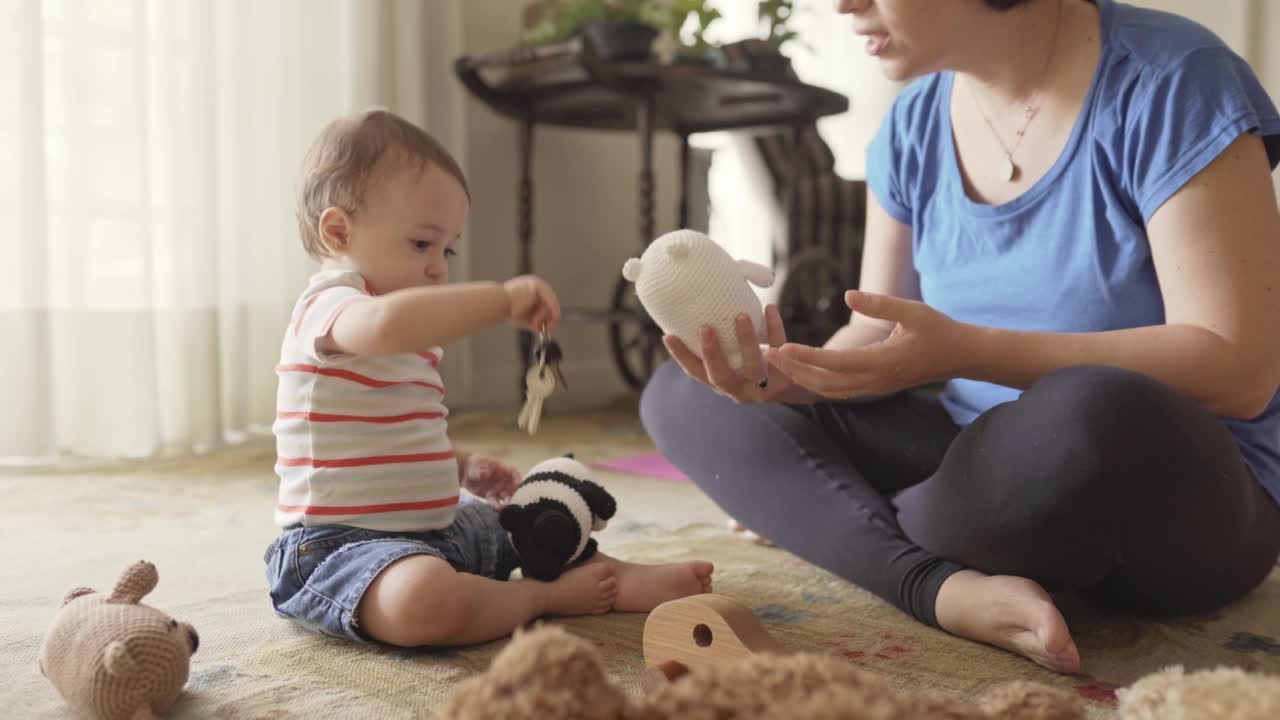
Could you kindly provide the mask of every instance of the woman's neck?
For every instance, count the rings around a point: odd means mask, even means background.
[[[992,12],[983,20],[982,32],[970,32],[971,42],[959,49],[949,65],[980,93],[988,107],[994,110],[1025,104],[1047,84],[1069,46],[1078,0],[1036,0],[1005,12]]]

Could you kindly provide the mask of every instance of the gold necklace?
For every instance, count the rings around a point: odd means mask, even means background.
[[[973,88],[972,83],[967,83],[970,95],[976,107],[1005,154],[1005,161],[1002,169],[1004,179],[1008,182],[1014,182],[1019,175],[1019,168],[1012,157],[1020,145],[1032,120],[1038,115],[1040,107],[1032,102],[1038,98],[1055,53],[1062,20],[1062,0],[1058,0],[1055,28],[1050,52],[1047,57],[1035,91],[1024,107],[1025,119],[1022,126],[1016,133],[1016,138],[1012,147],[1008,147],[984,110]]]

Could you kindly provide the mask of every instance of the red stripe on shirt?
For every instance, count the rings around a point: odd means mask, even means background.
[[[302,419],[314,422],[361,422],[366,423],[389,424],[422,419],[422,420],[439,419],[445,415],[440,412],[426,412],[389,416],[362,416],[296,411],[286,411],[277,413],[277,419]]]
[[[429,501],[395,503],[358,506],[324,506],[302,505],[278,505],[278,510],[287,513],[300,512],[309,515],[348,515],[371,514],[434,509],[455,505],[460,501],[457,495],[449,498]]]
[[[301,325],[304,319],[306,314],[319,297],[319,293],[311,297],[304,305],[298,316],[293,329],[295,336],[299,333]]]
[[[419,356],[427,360],[431,363],[433,367],[438,367],[439,363],[439,356],[432,352],[424,352],[419,354]]]
[[[455,457],[454,451],[452,450],[431,453],[328,459],[321,459],[306,457],[291,458],[277,457],[277,464],[286,467],[336,468],[435,461],[451,459]]]
[[[412,384],[426,387],[444,394],[444,388],[435,384],[419,381],[386,381],[374,379],[351,371],[334,368],[326,368],[305,364],[281,364],[276,367],[276,372],[298,372],[309,373],[348,380],[372,387],[379,388],[388,387],[400,384]]]

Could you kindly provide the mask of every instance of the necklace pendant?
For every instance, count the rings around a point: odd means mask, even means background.
[[[1011,156],[1006,156],[1002,170],[1003,177],[1008,182],[1013,182],[1016,176],[1017,168]]]

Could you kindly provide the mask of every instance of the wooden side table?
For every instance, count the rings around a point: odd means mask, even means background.
[[[607,63],[600,60],[586,41],[574,40],[562,44],[510,50],[480,57],[463,56],[455,62],[455,71],[468,90],[496,112],[519,123],[518,232],[520,273],[532,273],[532,203],[534,184],[531,169],[536,125],[635,132],[640,140],[641,169],[638,181],[639,201],[638,236],[640,251],[655,237],[653,143],[657,131],[669,131],[679,136],[680,174],[678,228],[688,223],[689,137],[696,133],[739,129],[790,127],[798,140],[802,129],[822,117],[847,111],[850,102],[843,95],[784,76],[749,74],[694,64],[666,64],[655,61]],[[619,275],[608,312],[601,315],[610,323],[611,350],[620,373],[631,387],[641,389],[662,355],[661,332],[635,299],[631,284]],[[519,380],[521,389],[530,358],[532,334],[520,333],[519,344],[522,371]],[[795,199],[786,199],[790,214]]]

